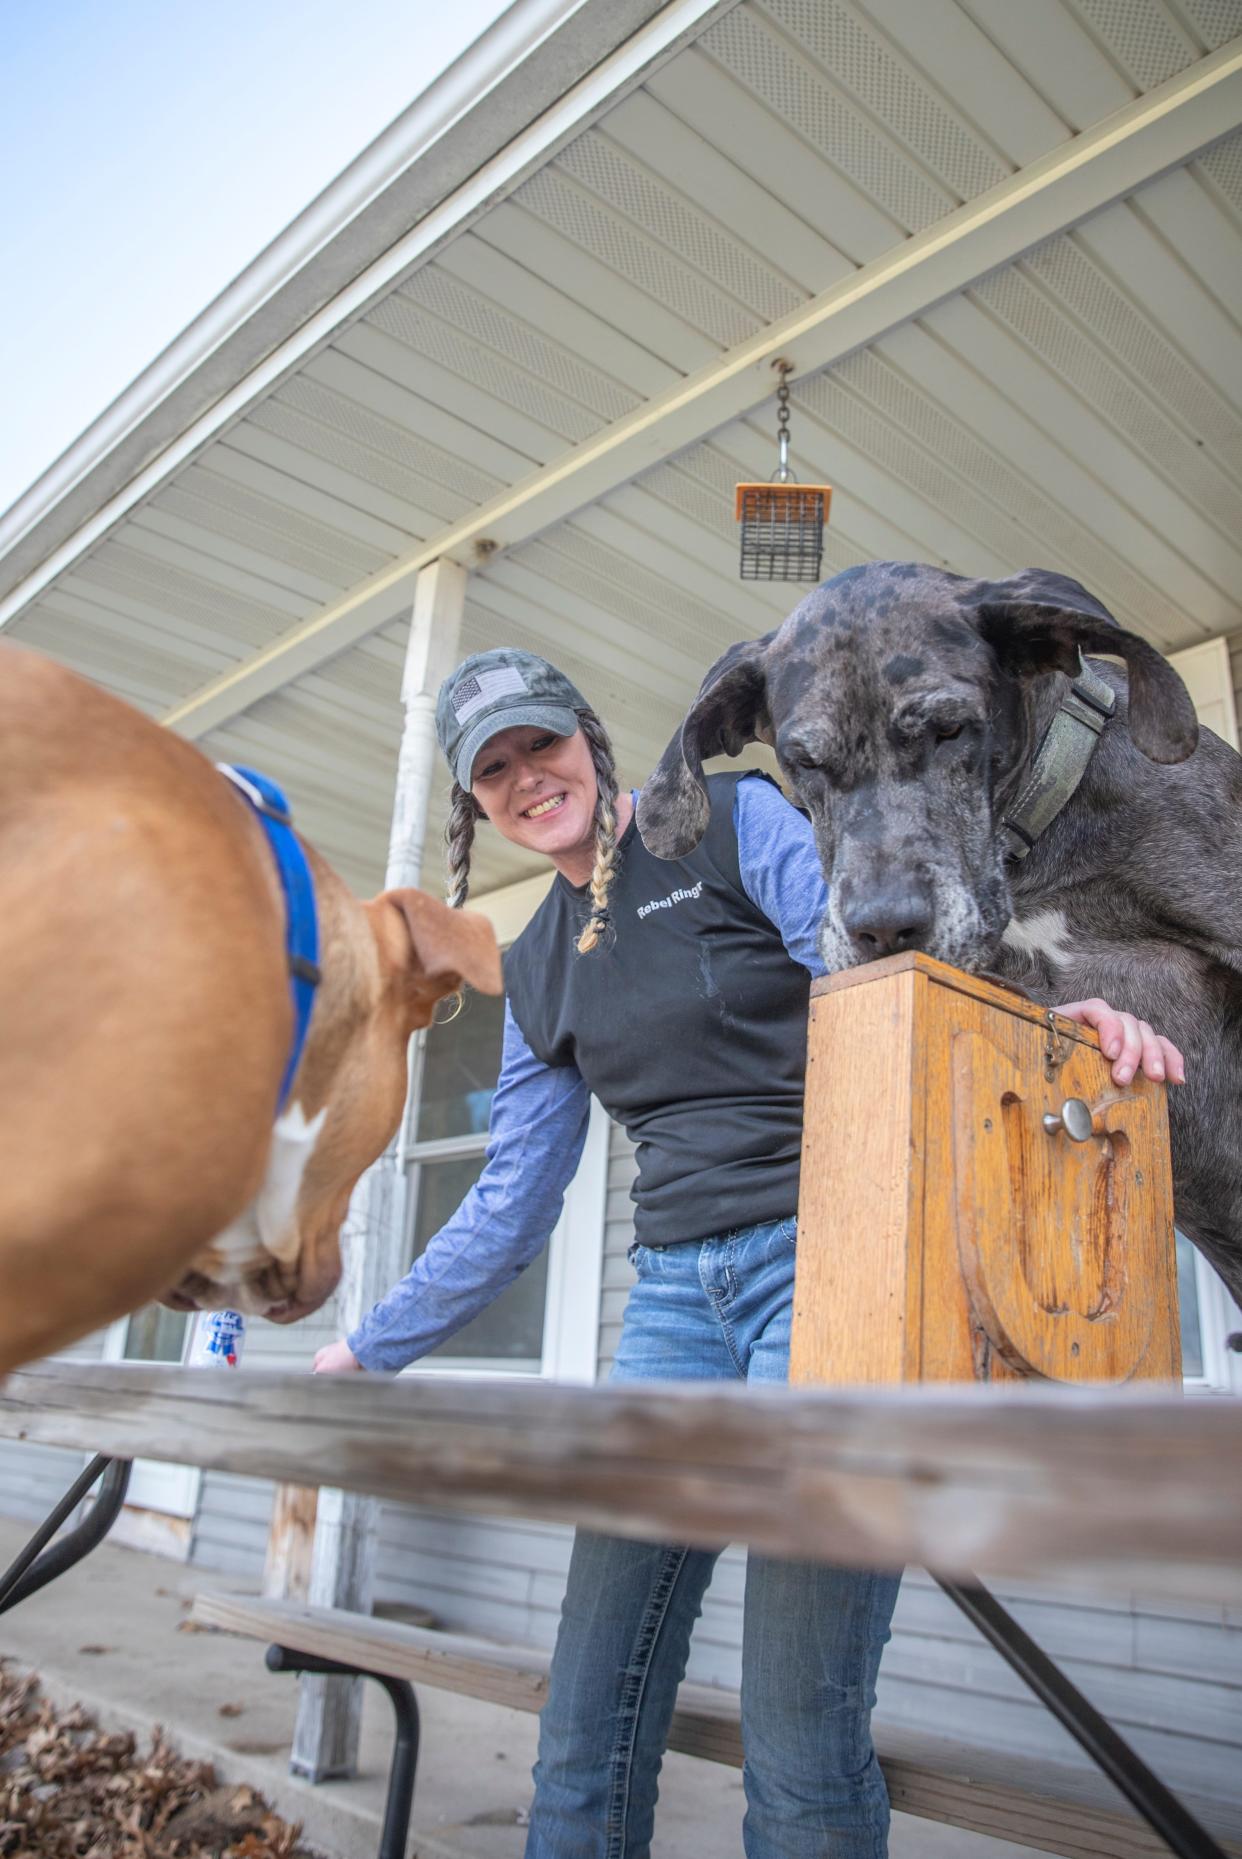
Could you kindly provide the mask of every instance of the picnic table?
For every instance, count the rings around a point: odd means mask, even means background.
[[[15,1372],[0,1389],[0,1437],[96,1452],[98,1469],[140,1456],[457,1511],[567,1521],[642,1539],[714,1546],[738,1540],[769,1553],[874,1567],[927,1566],[1138,1806],[1153,1834],[1067,1783],[1058,1796],[1040,1766],[1005,1757],[1008,1781],[973,1764],[916,1750],[906,1769],[921,1778],[896,1804],[1062,1852],[1130,1858],[1171,1850],[1190,1859],[1217,1859],[1230,1850],[1156,1780],[981,1587],[975,1573],[1140,1587],[1153,1595],[1242,1600],[1242,1406],[1153,1387],[917,1386],[852,1390],[676,1384],[581,1388],[407,1376],[333,1377],[51,1361]],[[267,1603],[249,1620],[234,1606],[233,1630],[271,1633],[288,1669],[366,1672],[390,1686],[412,1674],[464,1690],[487,1659],[408,1628],[385,1628],[328,1610]],[[688,1745],[717,1760],[740,1760],[736,1735],[702,1702],[683,1717]],[[491,1668],[535,1709],[542,1680],[530,1662],[503,1658]],[[392,1824],[389,1852],[404,1850],[404,1827]],[[205,1613],[227,1623],[223,1600]]]

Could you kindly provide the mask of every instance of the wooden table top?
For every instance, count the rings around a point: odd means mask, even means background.
[[[229,1371],[59,1360],[16,1371],[0,1388],[0,1437],[129,1457],[139,1456],[305,1485],[330,1485],[392,1501],[463,1511],[564,1521],[649,1540],[715,1545],[740,1540],[767,1552],[873,1566],[925,1565],[946,1574],[1028,1576],[1222,1600],[1242,1600],[1242,1403],[1154,1389],[934,1386],[854,1391],[680,1384],[568,1387],[533,1380]]]

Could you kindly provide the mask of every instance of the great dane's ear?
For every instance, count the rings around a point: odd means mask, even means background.
[[[1120,627],[1103,606],[1076,581],[1051,571],[1027,570],[1005,581],[979,584],[975,600],[979,629],[1006,668],[1023,677],[1053,670],[1076,676],[1079,651],[1123,658],[1128,674],[1130,735],[1138,748],[1155,763],[1180,763],[1194,752],[1198,739],[1198,723],[1191,700],[1180,677],[1159,651],[1138,635]]]
[[[647,850],[664,859],[684,858],[701,840],[709,819],[709,804],[702,766],[704,759],[717,754],[737,755],[751,740],[770,740],[770,720],[767,712],[764,656],[774,632],[759,640],[735,645],[711,667],[694,702],[639,796],[637,815],[638,831]]]

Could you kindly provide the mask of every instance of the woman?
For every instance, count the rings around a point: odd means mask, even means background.
[[[439,739],[455,778],[448,836],[451,902],[466,901],[473,834],[481,821],[549,859],[558,873],[549,894],[507,957],[504,1052],[483,1175],[409,1272],[346,1339],[319,1352],[316,1370],[395,1369],[431,1350],[467,1322],[529,1263],[549,1237],[583,1146],[592,1090],[638,1144],[633,1287],[612,1378],[783,1381],[787,1378],[809,979],[822,971],[814,941],[825,892],[808,825],[764,776],[734,773],[710,777],[711,821],[699,849],[677,864],[648,855],[633,826],[634,795],[619,794],[607,734],[579,691],[550,664],[526,652],[500,649],[471,657],[443,685],[436,710]],[[526,1859],[642,1859],[649,1851],[660,1761],[691,1632],[717,1553],[577,1533],[540,1742]],[[747,1562],[742,1668],[746,1852],[750,1859],[878,1859],[887,1851],[888,1800],[869,1734],[875,1680],[900,1578],[751,1555]],[[1181,1056],[1144,1024],[1093,1001],[1061,1010],[1097,1027],[1119,1083],[1135,1072],[1181,1079]]]

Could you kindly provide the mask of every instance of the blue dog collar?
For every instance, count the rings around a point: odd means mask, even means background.
[[[280,1088],[276,1115],[282,1113],[304,1049],[316,988],[320,980],[317,914],[312,876],[304,850],[293,829],[289,808],[282,790],[268,778],[249,768],[222,763],[216,765],[254,810],[270,844],[276,862],[286,906],[286,949],[295,1019],[293,1043]]]

